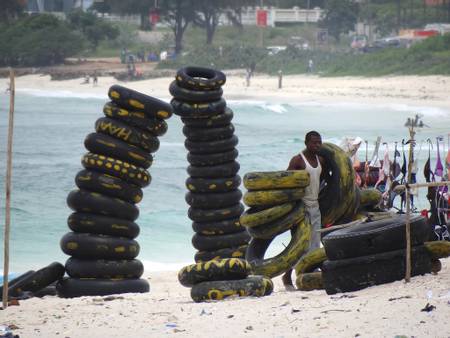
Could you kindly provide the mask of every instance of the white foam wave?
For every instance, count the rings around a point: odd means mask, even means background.
[[[151,261],[143,260],[142,262],[146,271],[152,272],[171,271],[176,271],[180,270],[184,266],[192,264],[192,261],[191,263],[187,262],[181,263],[167,263]]]
[[[24,88],[16,90],[17,92],[33,96],[41,97],[62,98],[70,98],[91,99],[108,99],[107,94],[89,93],[74,92],[66,90],[43,90],[37,89]]]

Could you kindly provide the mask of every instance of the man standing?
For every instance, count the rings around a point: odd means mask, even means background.
[[[321,179],[322,169],[325,165],[324,158],[318,155],[319,150],[322,144],[321,135],[315,131],[310,131],[305,136],[305,141],[306,149],[291,159],[287,170],[306,170],[310,176],[310,182],[309,186],[305,188],[305,194],[302,200],[305,206],[306,214],[310,221],[311,225],[311,240],[308,252],[320,247],[320,234],[317,230],[321,229],[321,216],[318,199]],[[291,276],[292,272],[291,268],[282,277],[283,283],[287,289],[292,289],[293,287]]]

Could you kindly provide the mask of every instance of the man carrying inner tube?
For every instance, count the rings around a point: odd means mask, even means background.
[[[312,230],[311,240],[308,252],[320,247],[320,233],[316,230],[320,230],[322,226],[321,221],[321,216],[318,198],[319,194],[322,169],[325,165],[325,159],[317,154],[322,144],[321,135],[315,131],[310,131],[305,136],[305,141],[306,149],[296,155],[291,159],[287,170],[306,170],[310,176],[310,182],[309,186],[305,188],[305,194],[302,200],[305,206],[306,215],[309,219],[312,227],[311,232]],[[283,275],[282,280],[284,285],[287,290],[292,290],[294,289],[291,277],[292,269],[290,269]]]

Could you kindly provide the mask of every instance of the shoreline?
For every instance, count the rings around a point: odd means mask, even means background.
[[[292,104],[297,104],[305,102],[313,102],[326,104],[347,103],[357,103],[373,105],[384,105],[389,104],[432,107],[450,110],[450,101],[448,97],[450,90],[450,76],[395,76],[375,78],[345,77],[324,78],[313,75],[288,75],[283,77],[283,88],[278,90],[278,80],[277,76],[255,75],[251,80],[251,86],[246,88],[244,75],[237,72],[231,72],[224,87],[224,97],[228,100],[248,100]],[[110,77],[98,77],[98,85],[94,87],[92,83],[82,84],[83,79],[51,81],[49,75],[28,75],[16,77],[16,93],[24,92],[33,92],[38,95],[45,95],[49,92],[57,93],[60,97],[76,95],[90,97],[107,98],[107,89],[114,84],[119,84],[165,100],[170,100],[170,94],[168,90],[172,77],[166,77],[130,82],[122,82]],[[0,89],[3,93],[8,86],[8,79],[2,78],[0,82]]]

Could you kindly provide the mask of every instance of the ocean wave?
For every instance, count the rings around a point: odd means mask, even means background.
[[[45,90],[26,88],[16,90],[16,92],[38,97],[42,97],[49,98],[47,97],[56,98],[69,98],[90,99],[100,99],[104,100],[108,98],[107,94],[84,93],[68,91],[69,90]]]

